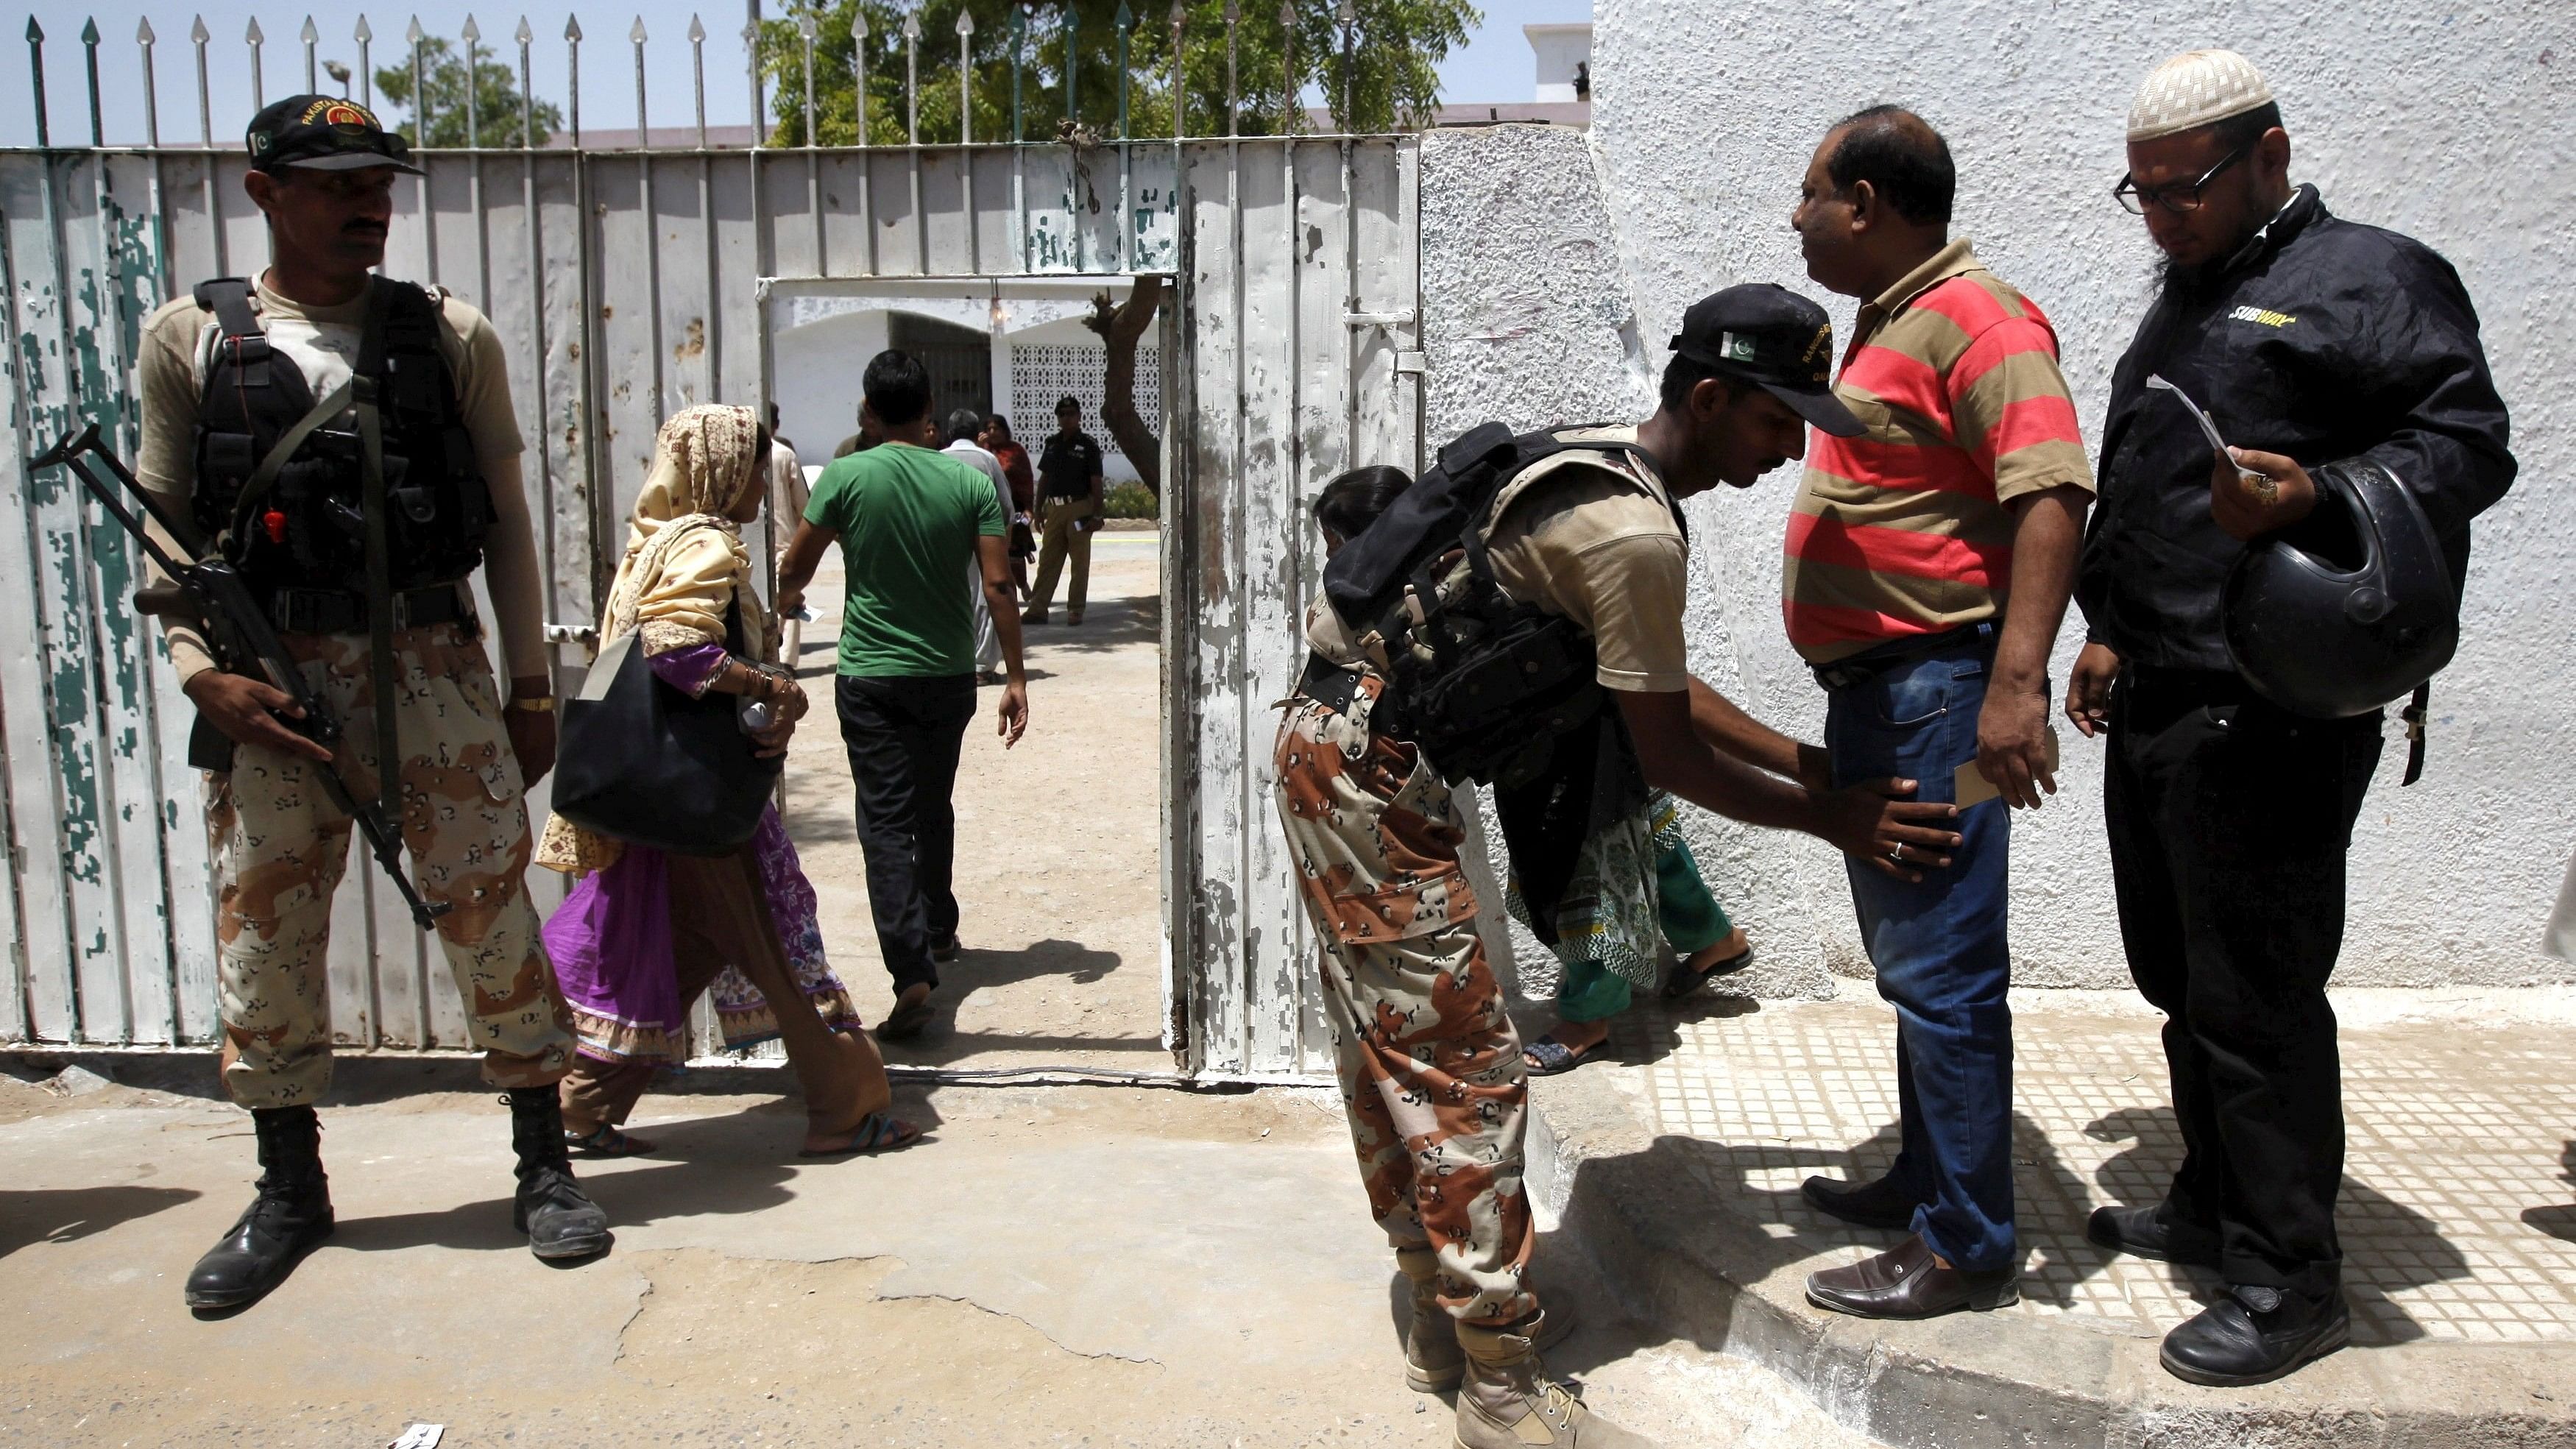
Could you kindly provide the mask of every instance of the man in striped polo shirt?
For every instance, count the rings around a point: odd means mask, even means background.
[[[2092,481],[2050,325],[2037,307],[1983,268],[1966,241],[1947,238],[1956,177],[1945,141],[1915,114],[1878,106],[1838,123],[1815,151],[1793,219],[1812,279],[1862,302],[1835,392],[1867,428],[1858,438],[1816,437],[1787,531],[1784,608],[1789,637],[1829,693],[1826,740],[1834,784],[1894,774],[1921,780],[1921,800],[1952,801],[1957,779],[1989,781],[1993,798],[1961,811],[1952,868],[1913,882],[1846,861],[1859,921],[1881,994],[1897,1008],[1902,1147],[1890,1173],[1866,1184],[1809,1179],[1804,1196],[1828,1214],[1913,1235],[1888,1254],[1809,1278],[1808,1295],[1818,1306],[1869,1317],[1917,1317],[2015,1302],[2007,920],[2008,805],[2035,808],[2055,788],[2047,660],[2066,607]]]

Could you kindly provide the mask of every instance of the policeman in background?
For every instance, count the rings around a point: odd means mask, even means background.
[[[2451,265],[2417,241],[2329,214],[2315,187],[2290,183],[2291,144],[2265,79],[2239,54],[2203,50],[2167,60],[2141,86],[2127,124],[2128,173],[2116,193],[2164,254],[2162,288],[2117,368],[2102,438],[2100,504],[2082,555],[2076,594],[2089,626],[2065,708],[2083,733],[2110,732],[2105,813],[2126,953],[2140,991],[2169,1017],[2163,1033],[2186,1157],[2162,1203],[2097,1210],[2087,1237],[2112,1251],[2218,1269],[2229,1293],[2166,1337],[2161,1360],[2179,1378],[2220,1386],[2269,1382],[2342,1345],[2349,1331],[2334,1218],[2344,1151],[2335,1019],[2325,991],[2341,945],[2348,838],[2382,750],[2382,712],[2331,720],[2297,717],[2257,695],[2233,668],[2222,632],[2221,585],[2247,545],[2298,525],[2321,507],[2309,469],[2343,461],[2383,466],[2409,491],[2444,546],[2454,590],[2466,574],[2471,519],[2504,494],[2516,469],[2470,301]],[[2218,458],[2181,404],[2146,384],[2157,374],[2206,406],[2235,452]]]
[[[144,420],[140,478],[238,565],[312,687],[345,723],[337,757],[277,718],[288,697],[264,682],[217,670],[198,631],[173,621],[168,646],[210,753],[208,812],[218,892],[222,1084],[252,1114],[262,1172],[255,1202],[189,1276],[185,1298],[200,1310],[241,1306],[269,1291],[333,1226],[315,1111],[332,1070],[327,953],[333,896],[346,868],[353,822],[317,788],[316,772],[340,768],[354,797],[380,796],[382,740],[395,741],[400,828],[414,884],[431,906],[489,1083],[507,1091],[518,1163],[513,1218],[540,1258],[586,1257],[608,1246],[605,1217],[572,1180],[554,1085],[570,1067],[573,1039],[522,878],[532,845],[522,791],[552,767],[555,739],[535,546],[521,480],[518,435],[498,336],[476,309],[434,290],[370,275],[383,258],[396,174],[413,174],[406,143],[345,99],[301,95],[265,107],[249,126],[247,192],[269,219],[273,264],[255,281],[213,280],[148,319],[137,372]],[[507,703],[496,689],[466,581],[484,563],[511,685]]]

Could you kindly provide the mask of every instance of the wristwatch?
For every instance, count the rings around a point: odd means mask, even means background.
[[[555,711],[557,702],[554,696],[518,696],[511,699],[506,706],[508,709],[532,713],[551,713]]]

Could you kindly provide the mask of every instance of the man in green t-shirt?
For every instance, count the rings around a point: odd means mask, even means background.
[[[959,908],[951,886],[954,845],[953,786],[965,727],[975,712],[975,657],[971,599],[957,584],[968,562],[977,564],[1003,650],[1007,680],[998,705],[999,731],[1008,748],[1026,728],[1025,674],[1006,547],[1006,519],[989,478],[936,449],[929,378],[919,360],[892,349],[875,356],[863,376],[863,418],[882,434],[883,445],[836,459],[819,477],[779,571],[779,611],[794,611],[826,547],[838,541],[845,565],[846,599],[838,656],[836,702],[856,795],[857,823],[881,954],[894,983],[895,1004],[877,1030],[885,1041],[916,1037],[930,1018],[937,963],[955,959]]]

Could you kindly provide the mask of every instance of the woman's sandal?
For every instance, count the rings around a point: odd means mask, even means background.
[[[616,1125],[604,1123],[586,1136],[566,1129],[565,1140],[567,1148],[595,1158],[617,1158],[651,1153],[657,1150],[654,1142],[624,1133]]]
[[[1712,979],[1738,973],[1754,965],[1755,953],[1749,944],[1740,954],[1716,960],[1704,969],[1695,969],[1687,962],[1678,964],[1661,992],[1667,1000],[1678,1000],[1691,995]]]
[[[1570,1071],[1603,1052],[1607,1045],[1607,1038],[1590,1046],[1578,1049],[1558,1041],[1550,1034],[1525,1047],[1524,1067],[1527,1075],[1536,1076],[1555,1075]]]
[[[822,1158],[876,1153],[897,1150],[910,1146],[924,1135],[919,1127],[882,1111],[869,1114],[853,1129],[849,1142],[839,1147],[824,1149],[800,1148],[799,1157]]]
[[[926,998],[922,1001],[896,1005],[874,1031],[879,1040],[888,1042],[912,1040],[919,1037],[934,1018],[935,1011]]]

